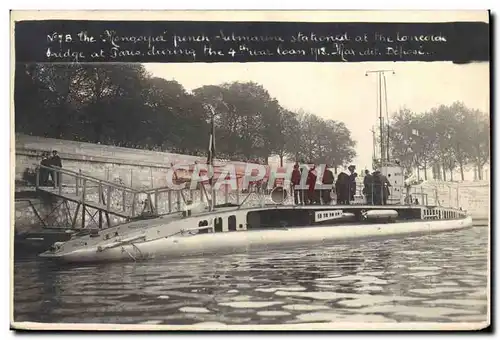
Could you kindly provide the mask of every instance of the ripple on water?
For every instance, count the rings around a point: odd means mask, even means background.
[[[383,292],[384,290],[384,288],[379,286],[375,286],[370,285],[366,286],[357,287],[354,289],[358,292],[365,293],[369,292],[370,293],[374,293]]]
[[[351,275],[347,275],[343,276],[339,275],[338,276],[334,276],[323,278],[319,278],[315,280],[320,282],[325,281],[359,281],[362,279],[358,276]]]
[[[423,296],[436,295],[446,293],[463,293],[472,292],[475,290],[474,289],[458,287],[434,287],[430,288],[426,288],[412,289],[409,292],[419,294]]]
[[[164,321],[160,320],[147,320],[139,323],[143,324],[152,325],[157,325],[162,323]]]
[[[257,315],[264,316],[271,316],[269,317],[276,316],[286,316],[290,315],[290,313],[285,311],[259,311],[258,310]]]
[[[467,294],[468,297],[472,298],[476,298],[487,299],[487,293],[486,289],[481,289]]]
[[[481,283],[481,280],[477,279],[462,279],[464,278],[460,279],[460,282],[465,283],[471,285],[477,285]]]
[[[423,271],[425,272],[418,272],[406,273],[402,274],[402,276],[406,276],[421,277],[436,276],[441,274],[438,272],[434,272],[426,271],[428,272]]]
[[[214,329],[230,324],[354,322],[477,322],[486,320],[488,311],[487,268],[487,229],[449,234],[445,237],[415,237],[409,241],[394,240],[386,242],[373,241],[352,245],[292,248],[281,251],[270,249],[260,253],[233,254],[195,259],[156,260],[139,265],[117,264],[82,269],[49,267],[36,260],[15,263],[14,316],[16,321],[104,323],[187,324]],[[453,248],[453,251],[443,252],[443,248]]]
[[[360,276],[372,276],[376,277],[381,276],[388,276],[396,274],[394,271],[379,271],[371,270],[369,271],[364,271],[359,273]]]
[[[285,296],[294,297],[301,297],[308,298],[316,300],[332,300],[344,298],[346,294],[333,292],[292,292],[282,291],[278,291],[274,294],[280,296],[282,296],[287,297]]]
[[[297,319],[301,321],[312,322],[328,322],[332,321],[339,322],[351,322],[362,323],[367,322],[385,323],[394,322],[394,320],[385,317],[381,315],[371,314],[366,314],[362,315],[354,314],[349,315],[341,314],[334,312],[315,312],[311,313],[303,314],[297,316]]]
[[[281,307],[284,309],[296,311],[307,311],[322,310],[326,310],[330,309],[330,307],[323,305],[307,304],[293,304],[289,305],[285,305]]]
[[[276,305],[282,304],[285,302],[277,301],[235,301],[233,302],[225,302],[219,303],[219,305],[224,306],[226,306],[234,308],[261,308],[268,307]]]
[[[375,305],[383,303],[410,301],[422,300],[420,299],[411,297],[399,296],[390,296],[370,295],[350,294],[350,299],[338,301],[337,304],[347,307],[362,307]]]
[[[360,314],[382,313],[394,316],[411,316],[422,319],[437,318],[444,318],[451,319],[450,315],[474,315],[479,313],[473,310],[453,308],[429,306],[409,306],[392,304],[390,305],[379,305],[366,307],[356,311]]]
[[[486,306],[487,304],[487,300],[465,299],[438,299],[434,300],[430,300],[424,301],[421,302],[430,305],[440,306],[440,305],[444,306],[448,306],[452,305],[457,306],[466,306],[479,307]]]
[[[247,301],[252,299],[255,297],[248,295],[238,295],[234,296],[231,296],[223,298],[224,299],[226,299],[230,301]]]
[[[278,291],[278,290],[285,291],[302,291],[306,290],[306,288],[298,286],[296,287],[285,287],[267,288],[256,288],[255,291],[262,292],[268,292],[272,293]]]
[[[211,311],[205,308],[201,307],[192,307],[187,306],[179,308],[179,312],[180,311],[184,313],[211,313]]]
[[[441,268],[434,266],[431,266],[427,267],[410,267],[409,270],[414,271],[420,270],[421,271],[436,271],[441,269]]]
[[[440,281],[442,282],[433,283],[434,285],[439,286],[448,287],[452,287],[459,286],[459,283],[455,281]]]

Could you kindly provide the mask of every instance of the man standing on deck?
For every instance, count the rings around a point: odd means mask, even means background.
[[[334,177],[332,171],[328,169],[328,166],[326,165],[322,180],[322,183],[331,187],[330,189],[325,189],[321,190],[323,204],[329,205],[331,202],[331,192],[333,185],[334,181]]]
[[[314,163],[312,165],[308,173],[306,184],[308,187],[307,195],[309,204],[313,204],[317,202],[317,198],[315,194],[315,186],[317,178],[316,172]]]
[[[306,168],[308,167],[303,164],[303,161],[301,162],[302,166],[300,166],[300,176],[301,176],[299,194],[301,198],[301,201],[303,205],[307,204],[307,194],[306,190],[302,186],[302,179],[304,168]]]
[[[350,171],[349,178],[349,183],[348,190],[349,204],[350,202],[350,201],[354,201],[354,197],[356,192],[356,182],[357,174],[355,171],[356,168],[355,165],[351,165],[348,167],[349,173]]]
[[[373,172],[373,189],[372,194],[374,205],[382,205],[384,201],[384,181],[382,176],[383,176],[379,170],[377,170]]]
[[[369,170],[365,170],[365,176],[363,182],[364,186],[363,190],[363,194],[365,197],[367,205],[368,204],[373,204],[373,177],[370,173]]]
[[[291,179],[292,187],[294,198],[294,202],[296,205],[303,204],[299,198],[300,194],[300,189],[296,188],[296,186],[300,184],[301,178],[301,173],[299,169],[299,165],[298,162],[296,162],[293,169]]]
[[[53,155],[50,159],[50,163],[49,163],[51,167],[55,167],[62,168],[62,162],[56,150],[53,150]],[[60,179],[60,175],[61,174],[54,170],[50,172],[51,174],[52,180],[54,184],[54,187],[58,187]]]
[[[390,190],[389,188],[391,185],[388,179],[385,175],[381,174],[381,180],[383,188],[383,196],[382,201],[383,205],[387,205],[387,201],[389,196],[390,196]],[[390,178],[390,175],[389,176]]]

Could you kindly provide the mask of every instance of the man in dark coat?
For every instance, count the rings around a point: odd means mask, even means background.
[[[325,170],[323,175],[322,182],[323,184],[331,186],[334,182],[334,177],[332,171],[328,169],[326,165]],[[323,204],[330,204],[331,200],[331,189],[323,189],[321,195],[322,193],[322,198]]]
[[[367,205],[368,204],[373,204],[373,177],[370,173],[369,170],[365,170],[365,176],[363,182],[364,186],[363,190],[363,194],[365,197]]]
[[[377,170],[373,172],[372,180],[373,178],[373,192],[372,190],[373,203],[376,205],[381,205],[383,201],[383,187],[382,176],[380,171]]]
[[[59,156],[57,151],[55,150],[54,149],[52,157],[50,159],[50,166],[55,167],[62,168],[62,162],[60,157]],[[56,171],[50,171],[51,175],[54,186],[55,187],[59,185],[60,177],[60,173],[59,173]]]
[[[390,196],[390,190],[389,188],[391,185],[388,179],[385,175],[381,174],[381,181],[383,188],[383,194],[382,201],[383,205],[387,205],[387,201],[389,196]]]
[[[310,170],[309,170],[306,183],[308,187],[307,195],[309,204],[313,204],[317,202],[317,198],[318,198],[315,191],[315,186],[317,178],[316,172],[315,169],[315,165],[313,164]]]
[[[353,165],[349,165],[348,169],[350,173],[349,178],[349,184],[348,193],[349,201],[353,201],[356,191],[356,183],[357,173],[355,172],[355,168],[357,168]]]
[[[299,196],[300,194],[302,205],[307,204],[307,199],[306,190],[304,188],[300,188],[302,189],[299,189]],[[302,177],[304,169],[304,166],[302,166],[300,168],[300,172],[301,180],[302,182]]]
[[[296,162],[293,169],[291,179],[292,187],[294,198],[294,202],[297,206],[299,204],[303,204],[303,203],[300,198],[300,189],[296,188],[296,186],[300,184],[301,176],[301,172],[299,169],[299,164]]]
[[[39,169],[39,185],[44,186],[46,186],[48,181],[49,175],[49,169],[45,168],[46,167],[50,167],[50,163],[49,154],[48,152],[44,152],[42,155],[42,159],[40,163],[41,166],[44,166]]]
[[[337,199],[337,204],[349,204],[348,189],[349,176],[345,172],[341,172],[337,177],[337,179],[335,183],[335,188]]]

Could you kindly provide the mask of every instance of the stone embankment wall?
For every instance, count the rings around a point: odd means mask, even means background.
[[[96,177],[140,189],[167,186],[166,173],[171,164],[184,162],[192,165],[195,161],[202,162],[206,161],[205,157],[200,157],[118,147],[38,137],[17,134],[16,139],[16,161],[15,178],[18,183],[26,182],[27,174],[33,171],[40,163],[42,153],[57,150],[65,169],[81,172]],[[68,183],[63,175],[63,183],[67,185],[73,185],[76,183]]]
[[[490,184],[486,181],[464,182],[446,182],[430,181],[414,188],[417,192],[423,190],[429,196],[429,203],[439,204],[443,206],[449,206],[460,207],[470,213],[473,218],[481,220],[489,218],[490,206]],[[436,192],[438,198],[438,202],[435,202]]]

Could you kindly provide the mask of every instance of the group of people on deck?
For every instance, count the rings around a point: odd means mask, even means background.
[[[44,152],[42,155],[42,159],[40,163],[41,167],[39,170],[40,177],[39,178],[39,186],[45,186],[49,185],[49,178],[50,176],[53,186],[55,187],[59,184],[60,178],[59,173],[53,170],[47,169],[53,167],[57,167],[62,168],[62,163],[61,159],[56,150],[54,150],[51,157],[49,152]]]
[[[391,187],[388,177],[390,178],[390,173],[387,177],[378,170],[374,171],[370,174],[369,170],[365,170],[365,176],[363,182],[364,187],[362,192],[365,198],[367,204],[380,205],[386,205],[388,199],[390,195],[390,191],[389,187]]]
[[[335,189],[336,197],[336,204],[348,205],[355,200],[356,192],[356,178],[358,177],[355,165],[350,165],[347,172],[341,172],[337,177],[336,181],[331,170],[325,167],[322,179],[322,184],[330,186],[332,189],[316,188],[318,174],[314,163],[308,169],[307,179],[305,188],[297,188],[301,183],[303,172],[305,167],[301,167],[296,163],[293,170],[291,180],[294,202],[297,205],[322,204],[329,205],[332,201],[331,191]],[[377,170],[372,173],[365,169],[365,174],[362,191],[366,204],[380,205],[387,204],[387,200],[390,194],[390,183],[387,177]]]

